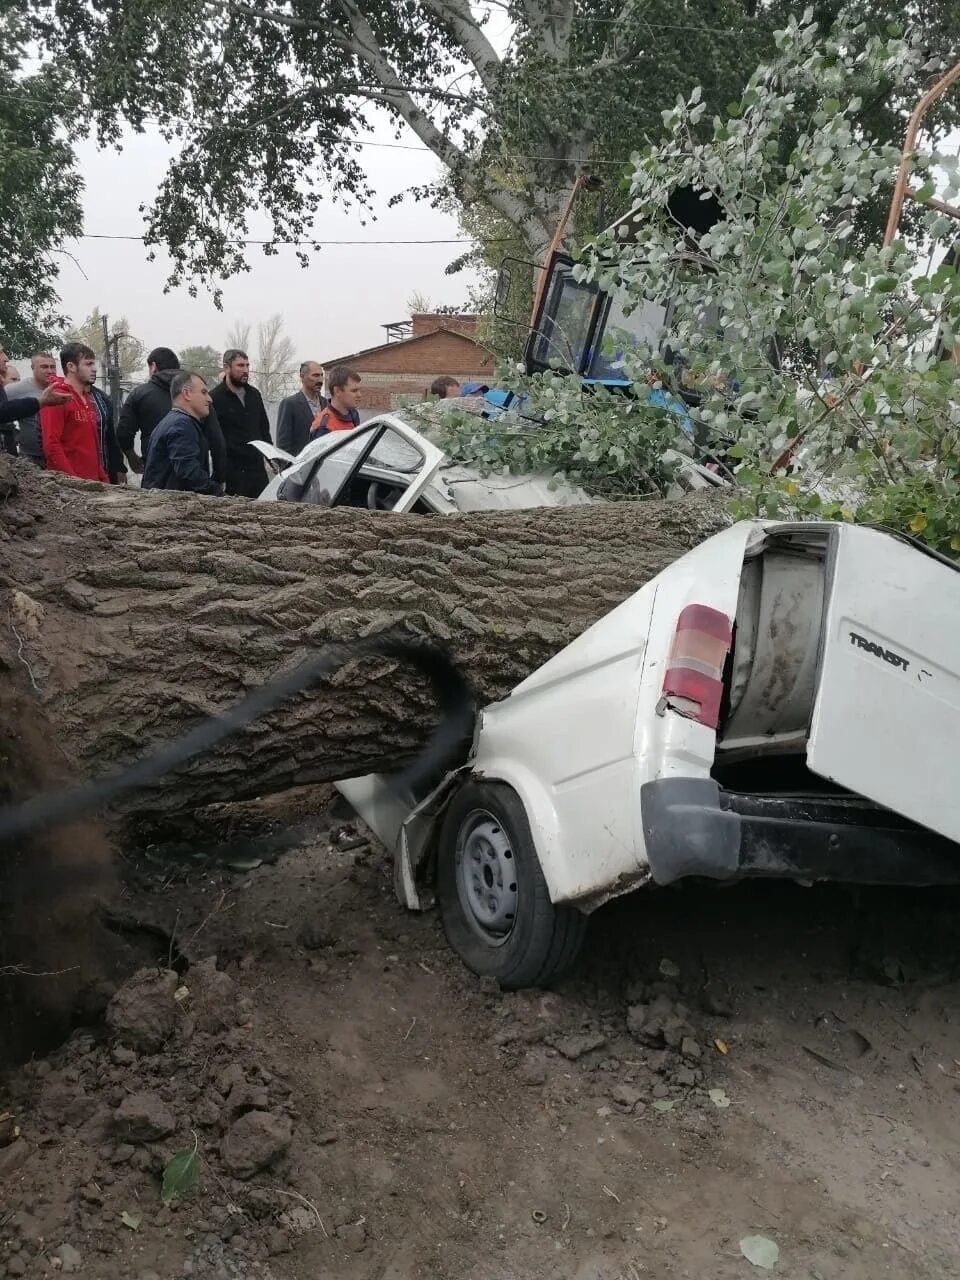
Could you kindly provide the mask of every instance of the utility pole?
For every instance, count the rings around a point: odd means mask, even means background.
[[[104,385],[107,385],[109,380],[109,356],[110,338],[108,320],[108,316],[102,313],[101,318],[103,345],[103,354],[101,360],[101,378]]]
[[[119,424],[121,388],[121,376],[119,352],[120,339],[128,335],[116,333],[111,335],[109,331],[108,317],[105,313],[101,318],[103,334],[103,357],[101,361],[101,378],[110,396],[113,412],[113,423],[115,430]]]
[[[113,412],[113,423],[115,430],[119,425],[119,416],[121,405],[121,375],[119,351],[120,338],[128,335],[114,334],[110,341],[110,358],[107,369],[107,376]]]

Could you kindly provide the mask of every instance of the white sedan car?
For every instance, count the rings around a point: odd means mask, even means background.
[[[326,506],[344,506],[426,514],[524,509],[587,504],[593,500],[586,492],[547,473],[523,475],[488,474],[452,460],[399,413],[386,413],[370,419],[352,431],[328,434],[308,443],[296,458],[269,443],[252,441],[274,474],[258,501],[300,502]],[[726,483],[716,471],[670,449],[664,456],[675,463],[675,493],[714,487]],[[523,419],[503,419],[500,428],[514,430]],[[499,429],[496,419],[486,424],[493,435]]]
[[[296,459],[271,444],[252,442],[275,472],[258,501],[301,502],[324,506],[342,506],[427,514],[448,514],[459,511],[511,510],[590,503],[591,499],[584,491],[546,476],[484,476],[474,468],[455,463],[400,415],[390,412],[368,420],[353,431],[328,434],[308,443]]]

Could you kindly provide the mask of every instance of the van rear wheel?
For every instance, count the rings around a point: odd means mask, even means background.
[[[502,987],[510,989],[545,985],[567,971],[576,957],[586,928],[586,918],[576,909],[552,905],[533,842],[525,808],[513,789],[503,784],[468,781],[448,806],[440,838],[436,891],[446,939],[468,967],[479,975],[496,977]]]

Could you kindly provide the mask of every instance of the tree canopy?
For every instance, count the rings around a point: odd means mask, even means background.
[[[80,233],[82,220],[79,198],[82,184],[63,128],[71,118],[72,96],[43,75],[24,73],[24,51],[29,33],[24,6],[1,0],[0,11],[4,39],[0,43],[0,242],[3,246],[3,261],[0,276],[0,334],[10,354],[25,355],[53,343],[53,336],[64,326],[55,285],[59,268],[57,253],[65,237]]]
[[[900,149],[873,139],[861,128],[864,94],[888,79],[901,97],[921,73],[928,52],[915,41],[872,35],[866,25],[822,33],[808,12],[776,33],[776,56],[752,75],[742,95],[724,113],[711,116],[698,89],[664,111],[665,137],[634,160],[628,179],[636,216],[589,247],[574,275],[615,295],[626,318],[609,336],[607,353],[617,376],[633,384],[629,397],[602,390],[585,396],[578,379],[550,371],[526,380],[507,370],[510,386],[526,393],[525,416],[507,415],[494,424],[466,415],[436,417],[442,441],[454,454],[492,469],[527,470],[549,468],[609,496],[668,492],[682,457],[721,457],[734,473],[738,511],[866,519],[892,524],[951,554],[960,554],[960,279],[957,268],[960,222],[917,203],[913,231],[901,231],[889,247],[857,240],[858,218],[882,190],[888,201]],[[935,194],[955,204],[960,185],[960,161],[929,146],[912,156],[910,181],[922,201]],[[699,193],[713,202],[714,225],[695,231],[671,212],[677,192]],[[655,339],[642,339],[630,326],[638,308],[652,302],[665,308]]]
[[[139,129],[154,121],[181,149],[147,214],[148,240],[170,249],[176,276],[197,282],[243,270],[249,265],[248,216],[256,208],[271,219],[273,253],[278,240],[293,241],[307,254],[317,205],[324,198],[368,204],[370,196],[364,162],[374,108],[388,113],[408,143],[411,133],[444,167],[438,188],[420,196],[453,194],[465,207],[480,201],[507,224],[531,254],[543,252],[580,167],[589,164],[610,178],[595,214],[602,223],[623,200],[617,181],[632,153],[660,134],[662,108],[699,84],[711,112],[736,99],[757,61],[773,49],[773,34],[791,8],[787,0],[719,0],[679,7],[670,0],[494,0],[482,11],[465,0],[232,0],[156,0],[148,5],[111,0],[34,0],[46,15],[45,46],[105,140],[116,140],[124,123]],[[947,53],[960,31],[957,0],[900,5],[887,0],[869,5],[871,31],[878,34],[890,20],[914,22],[933,54]],[[927,73],[918,65],[907,83],[888,77],[863,102],[858,121],[870,136],[886,142],[898,129],[903,102],[917,96]],[[815,16],[828,23],[840,8],[836,0],[823,0]],[[505,25],[495,41],[490,13]],[[940,118],[960,119],[952,106]]]
[[[121,316],[108,323],[110,336],[120,338],[116,348],[121,379],[129,380],[144,367],[146,349],[144,343],[131,333],[127,317]],[[94,307],[90,315],[79,325],[69,330],[65,336],[66,340],[82,342],[91,348],[101,362],[105,357],[105,347],[103,329],[103,317],[98,307]]]
[[[197,345],[185,347],[179,353],[181,368],[190,370],[200,375],[210,385],[214,385],[222,367],[222,352],[210,345]]]

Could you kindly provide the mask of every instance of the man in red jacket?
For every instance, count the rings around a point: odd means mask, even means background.
[[[91,394],[91,388],[96,378],[96,357],[92,349],[82,343],[70,343],[62,349],[59,356],[64,377],[54,377],[49,384],[52,389],[70,396],[67,402],[58,406],[40,408],[40,423],[43,451],[48,469],[84,479],[109,483],[109,477],[103,467],[98,435],[99,427],[96,406]]]

